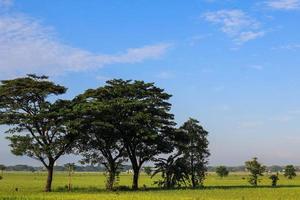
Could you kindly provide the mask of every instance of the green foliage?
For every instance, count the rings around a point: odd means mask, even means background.
[[[143,169],[145,173],[149,176],[153,175],[152,174],[152,167],[148,166],[145,166]]]
[[[275,174],[272,175],[268,178],[272,180],[272,187],[276,187],[277,186],[277,182],[279,179],[278,174],[275,175]]]
[[[294,166],[292,165],[287,165],[284,170],[284,176],[289,179],[294,179],[292,178],[296,177],[296,170]]]
[[[170,155],[167,159],[161,158],[157,159],[155,164],[155,168],[156,168],[152,176],[152,177],[160,173],[162,178],[161,180],[155,181],[155,185],[156,184],[161,187],[167,188],[171,188],[185,186],[189,183],[189,168],[186,162],[186,159],[182,157],[179,157],[180,154],[174,155],[176,156]]]
[[[118,110],[121,106],[116,98],[112,98],[113,93],[113,89],[109,90],[105,87],[101,87],[94,90],[87,90],[84,94],[80,95],[76,98],[76,109],[79,113],[78,117],[80,121],[77,128],[79,130],[83,133],[81,136],[77,146],[78,150],[81,154],[83,156],[82,163],[100,164],[104,166],[108,174],[107,179],[107,190],[113,190],[117,180],[117,176],[124,160],[125,160],[125,150],[119,129],[120,122],[118,119],[120,118]]]
[[[216,171],[217,175],[221,177],[221,178],[226,177],[230,174],[229,173],[228,169],[224,166],[220,166],[216,168]]]
[[[262,176],[265,171],[266,167],[265,166],[261,166],[263,165],[257,161],[257,158],[253,158],[252,160],[248,161],[245,162],[245,166],[247,170],[248,171],[250,172],[249,179],[249,183],[254,186],[257,186],[258,180],[259,182],[259,177]]]
[[[75,171],[76,167],[75,163],[66,163],[64,166],[64,167],[67,171],[71,172]]]
[[[202,186],[205,178],[205,173],[207,169],[208,158],[210,154],[208,148],[209,143],[207,138],[208,132],[200,125],[198,120],[191,118],[181,126],[180,129],[184,134],[186,139],[185,144],[181,147],[180,151],[182,151],[184,157],[189,168],[192,185],[194,187],[198,186]]]
[[[6,170],[6,166],[2,164],[0,164],[0,171],[2,171]]]
[[[56,100],[58,101],[49,100],[49,97],[66,93],[66,88],[48,81],[46,76],[27,75],[27,77],[1,81],[0,90],[0,125],[7,125],[12,128],[6,131],[12,136],[7,137],[11,143],[12,152],[16,155],[25,155],[38,160],[48,169],[49,175],[45,190],[50,191],[51,187],[53,168],[55,161],[64,154],[69,152],[76,137],[73,132],[68,129],[68,124],[72,119],[72,110],[70,101]]]
[[[152,83],[146,83],[142,81],[127,81],[119,79],[107,81],[106,86],[93,90],[87,90],[83,95],[78,97],[78,100],[85,99],[90,104],[88,109],[94,116],[98,115],[96,127],[92,133],[95,139],[97,139],[98,148],[101,152],[101,155],[105,158],[103,163],[115,163],[118,165],[122,162],[122,158],[124,154],[129,158],[134,172],[132,188],[138,189],[138,179],[140,170],[143,164],[161,153],[167,153],[171,152],[173,148],[170,144],[169,140],[170,134],[169,128],[175,125],[173,121],[173,115],[169,113],[171,106],[167,101],[172,96],[164,92],[164,90],[157,87]],[[110,162],[107,158],[113,155],[116,162]],[[101,149],[106,149],[110,151],[105,153],[109,156],[105,156]],[[99,142],[105,147],[100,149]],[[100,155],[97,151],[94,155]],[[104,138],[106,132],[108,136]]]

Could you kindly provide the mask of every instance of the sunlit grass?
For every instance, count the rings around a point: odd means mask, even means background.
[[[114,199],[118,200],[141,199],[149,200],[160,199],[168,199],[175,200],[179,199],[194,200],[235,199],[279,199],[283,200],[290,199],[300,199],[300,177],[289,180],[280,175],[279,188],[274,188],[270,187],[271,183],[267,175],[260,181],[260,186],[255,188],[250,186],[247,181],[247,174],[232,174],[228,177],[222,179],[213,174],[209,174],[205,182],[205,189],[158,190],[149,176],[142,174],[140,180],[140,187],[145,189],[138,191],[124,191],[108,192],[104,190],[105,182],[105,176],[101,173],[75,173],[73,177],[73,191],[68,193],[65,187],[68,183],[68,178],[67,173],[57,172],[55,175],[53,185],[54,192],[50,193],[46,193],[42,192],[45,181],[46,174],[41,172],[29,173],[30,172],[19,173],[5,172],[3,180],[0,180],[0,199],[16,199],[21,200],[44,199],[55,200],[96,199],[103,200]],[[120,179],[119,186],[130,186],[131,182],[131,174],[121,174]]]

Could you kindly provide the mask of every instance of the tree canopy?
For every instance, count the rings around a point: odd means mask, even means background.
[[[48,176],[45,191],[51,191],[51,187],[54,163],[62,155],[69,152],[76,137],[75,131],[70,130],[67,125],[72,119],[72,112],[71,101],[59,100],[53,100],[54,96],[60,95],[65,93],[67,89],[48,80],[46,76],[29,75],[25,77],[1,81],[0,90],[0,124],[10,126],[6,132],[11,135],[7,137],[11,143],[12,152],[16,155],[25,155],[40,161],[48,171]]]
[[[249,161],[246,161],[245,163],[246,169],[250,172],[249,179],[249,183],[254,186],[257,186],[259,179],[260,176],[263,176],[263,174],[265,171],[266,167],[259,163],[257,158],[256,157]]]
[[[192,185],[194,187],[198,186],[202,186],[205,177],[205,173],[207,170],[207,165],[208,161],[207,158],[208,158],[210,154],[208,149],[208,145],[209,143],[207,138],[208,134],[208,132],[198,123],[200,122],[195,119],[191,118],[183,124],[180,128],[185,133],[188,140],[187,144],[184,146],[183,151],[184,157],[186,158],[188,166],[189,166]]]
[[[292,179],[297,176],[295,167],[292,165],[287,165],[284,170],[284,176],[289,179]]]
[[[217,175],[221,177],[222,178],[228,176],[229,172],[228,169],[224,166],[220,166],[216,168],[216,171]]]

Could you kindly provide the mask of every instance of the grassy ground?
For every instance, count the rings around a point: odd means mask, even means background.
[[[247,182],[245,174],[231,174],[228,178],[221,179],[213,174],[209,174],[205,182],[205,189],[160,190],[154,188],[153,181],[147,175],[141,175],[140,183],[141,189],[145,184],[148,189],[147,191],[137,191],[139,192],[128,191],[108,192],[104,190],[105,178],[103,174],[97,173],[75,173],[73,179],[74,191],[68,193],[65,188],[68,182],[67,173],[56,173],[54,179],[53,186],[54,192],[47,194],[42,192],[45,181],[45,173],[4,173],[4,179],[0,180],[0,199],[13,200],[34,200],[42,199],[57,200],[67,200],[84,199],[93,200],[97,199],[106,200],[129,200],[133,199],[150,200],[177,200],[181,199],[188,200],[217,200],[215,199],[233,200],[237,199],[244,200],[254,200],[259,199],[263,200],[267,199],[274,200],[300,199],[300,177],[293,180],[288,180],[281,176],[279,182],[279,188],[270,188],[271,181],[265,176],[261,182],[259,187],[255,188],[251,187]],[[120,177],[120,181],[119,185],[125,185],[129,186],[131,182],[131,175],[123,174]]]

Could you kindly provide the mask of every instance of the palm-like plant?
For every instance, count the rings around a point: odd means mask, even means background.
[[[167,158],[162,158],[156,159],[155,170],[153,174],[152,173],[152,177],[158,174],[159,173],[161,173],[162,180],[156,181],[154,183],[158,185],[165,188],[171,188],[185,186],[190,182],[189,175],[189,171],[185,159],[176,155],[174,156],[172,155]]]

